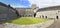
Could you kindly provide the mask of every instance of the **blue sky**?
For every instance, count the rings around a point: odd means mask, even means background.
[[[0,0],[0,2],[2,2],[6,4],[10,4],[12,6],[17,6],[15,7],[19,6],[24,7],[29,7],[30,5],[29,1],[27,0]]]
[[[39,7],[41,8],[46,7],[55,6],[60,5],[60,0],[0,0],[0,2],[2,2],[6,4],[9,4],[14,7],[30,7],[31,4],[35,4]]]

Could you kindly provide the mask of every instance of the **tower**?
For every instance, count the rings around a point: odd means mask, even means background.
[[[32,4],[31,7],[33,9],[37,7],[36,4]]]

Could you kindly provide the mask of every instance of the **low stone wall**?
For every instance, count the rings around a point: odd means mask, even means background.
[[[53,25],[54,20],[51,20],[49,21],[37,24],[25,25],[21,25],[9,23],[6,23],[4,28],[45,28],[51,25],[52,23]]]

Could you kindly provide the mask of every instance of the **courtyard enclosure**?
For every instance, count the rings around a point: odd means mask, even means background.
[[[36,11],[40,8],[38,7],[34,4],[32,4],[32,6],[28,8],[16,8],[16,9],[21,17],[34,17],[34,13],[36,13]]]
[[[49,20],[40,18],[28,17],[19,17],[21,18],[17,18],[16,20],[10,20],[10,23],[16,24],[20,24],[24,25],[29,24],[35,24],[45,22]]]

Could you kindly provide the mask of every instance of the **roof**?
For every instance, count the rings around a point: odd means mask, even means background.
[[[47,10],[60,10],[60,9],[56,9],[56,8],[60,8],[60,6],[51,6],[51,7],[40,8],[40,9],[39,8],[37,12],[39,12],[39,11],[47,11]],[[55,9],[54,9],[55,8]]]
[[[15,8],[13,8],[9,5],[3,4],[5,3],[0,2],[0,5],[5,7],[9,7],[13,9]]]
[[[5,3],[0,2],[0,5],[5,7],[10,8],[15,11],[17,12],[15,13],[18,13],[16,9],[15,9],[9,5],[3,4]]]
[[[5,3],[0,2],[0,5],[5,7],[10,8],[16,11],[16,9],[15,9],[9,5],[3,4]]]
[[[15,8],[18,9],[32,9],[30,8]]]
[[[0,1],[0,5],[7,7],[9,7],[7,5],[1,2]]]

